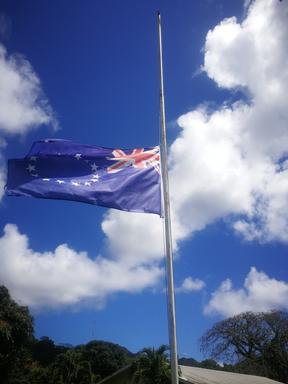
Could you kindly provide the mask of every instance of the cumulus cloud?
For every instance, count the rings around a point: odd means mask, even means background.
[[[204,310],[204,314],[219,314],[226,317],[232,316],[245,311],[264,312],[277,309],[286,310],[288,309],[288,283],[268,277],[268,275],[261,271],[257,271],[255,267],[252,267],[245,280],[243,289],[233,289],[232,283],[230,279],[223,281],[218,289],[213,294],[208,304]]]
[[[151,241],[151,234],[145,235],[146,227],[151,225],[151,219],[144,223],[138,221],[137,214],[127,214],[122,225],[126,224],[126,231],[133,225],[137,225],[143,229],[143,236],[135,239],[131,237],[130,243],[126,244],[120,241],[112,245],[121,251],[116,253],[115,249],[111,249],[111,259],[100,255],[93,259],[85,252],[77,252],[65,244],[61,244],[53,251],[40,253],[29,248],[29,240],[27,236],[20,233],[16,225],[8,224],[4,227],[4,233],[0,240],[0,282],[8,287],[13,297],[19,302],[34,308],[40,309],[44,307],[56,308],[62,306],[73,306],[85,303],[98,308],[104,305],[109,295],[121,292],[136,293],[145,289],[154,287],[161,281],[164,271],[160,265],[163,255],[163,243],[158,239],[163,233],[154,233],[156,248],[151,243],[150,250],[150,256],[147,255],[147,240]],[[186,277],[176,291],[180,293],[187,293],[203,289],[205,284],[202,280]],[[113,231],[118,229],[113,227],[116,211],[109,211],[104,226],[105,233],[115,239]],[[154,225],[150,230],[161,227],[157,221],[161,220],[155,215]]]
[[[4,159],[1,150],[4,146],[4,138],[14,134],[23,134],[42,125],[50,125],[55,129],[59,127],[53,111],[46,98],[42,90],[40,79],[34,71],[30,63],[22,56],[18,54],[8,55],[5,47],[0,42],[0,201],[4,192],[4,186],[6,182],[6,172],[4,164]],[[8,29],[9,20],[4,14],[0,14],[0,35],[7,33]]]
[[[109,210],[102,223],[102,228],[107,240],[108,249],[114,257],[119,258],[128,265],[133,265],[141,263],[148,263],[160,261],[163,257],[163,234],[162,221],[159,216],[137,213],[130,213],[113,210]]]
[[[6,182],[6,175],[4,166],[0,165],[0,200],[1,200],[4,194],[4,189]]]
[[[20,233],[15,225],[7,224],[4,229],[4,233],[0,240],[0,260],[1,264],[0,275],[0,282],[9,288],[13,297],[23,304],[38,308],[44,306],[56,307],[65,305],[70,306],[85,302],[93,303],[95,306],[102,305],[108,295],[117,292],[136,292],[155,285],[163,273],[161,268],[154,264],[146,265],[139,263],[135,265],[127,265],[124,259],[109,259],[98,256],[93,259],[89,258],[86,252],[76,252],[66,244],[59,245],[53,252],[38,253],[29,248],[29,241],[27,236]]]
[[[269,0],[253,1],[242,24],[238,22],[235,17],[224,20],[206,35],[204,69],[209,77],[215,81],[219,87],[230,89],[240,88],[249,93],[249,102],[239,100],[231,105],[225,105],[213,112],[201,106],[177,119],[182,132],[171,146],[171,187],[174,211],[174,217],[185,236],[222,217],[233,217],[235,231],[249,240],[269,241],[276,240],[288,242],[287,228],[288,220],[288,171],[286,165],[288,150],[288,101],[286,95],[288,84],[288,4]]]
[[[202,290],[205,286],[205,282],[199,279],[193,279],[193,278],[189,276],[184,279],[181,285],[182,286],[177,287],[176,290],[177,293],[188,293],[190,292]]]
[[[9,56],[4,46],[0,43],[0,132],[7,134],[25,133],[30,129],[45,124],[50,124],[57,129],[57,122],[54,116],[53,111],[42,91],[41,86],[40,79],[34,71],[31,65],[23,56],[16,54]]]
[[[5,140],[0,138],[0,202],[4,192],[4,188],[6,181],[6,173],[4,164],[4,160],[3,157],[1,153],[1,149],[5,148],[6,147],[6,143]]]

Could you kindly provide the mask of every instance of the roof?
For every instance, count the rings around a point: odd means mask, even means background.
[[[197,384],[281,384],[280,382],[269,379],[269,378],[251,375],[235,373],[215,370],[180,365],[181,371],[180,382],[184,383]]]
[[[180,365],[181,373],[179,380],[181,384],[284,384],[277,381],[264,377],[259,376],[235,373],[202,368],[196,367],[186,366]],[[128,365],[120,369],[111,375],[98,382],[98,384],[123,384],[132,383],[132,366]]]

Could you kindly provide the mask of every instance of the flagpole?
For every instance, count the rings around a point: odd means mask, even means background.
[[[163,193],[162,194],[163,198],[164,222],[164,231],[166,258],[167,287],[168,315],[169,338],[170,348],[170,355],[172,379],[172,384],[178,384],[178,365],[177,350],[176,327],[175,304],[174,286],[173,277],[173,255],[171,229],[170,207],[169,198],[169,182],[168,177],[167,154],[166,126],[165,117],[164,89],[163,72],[162,43],[161,18],[160,12],[158,12],[158,24],[159,46],[160,81],[160,102],[161,124],[161,168]]]

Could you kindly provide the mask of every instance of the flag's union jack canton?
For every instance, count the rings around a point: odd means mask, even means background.
[[[114,155],[114,158],[110,158],[110,160],[118,161],[107,169],[108,172],[116,172],[130,166],[140,169],[146,168],[152,165],[159,174],[160,172],[160,166],[159,168],[160,161],[159,146],[151,149],[138,148],[133,150],[130,154],[123,151],[119,149],[113,150],[112,154]]]
[[[7,194],[11,196],[28,196],[51,199],[73,200],[133,212],[144,212],[161,214],[160,165],[160,158],[159,147],[147,148],[139,148],[131,150],[114,149],[78,144],[65,140],[46,140],[35,142],[27,156],[22,159],[14,159],[8,160],[8,179],[6,189]]]

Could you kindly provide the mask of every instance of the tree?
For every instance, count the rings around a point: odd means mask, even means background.
[[[52,384],[72,384],[77,383],[77,378],[81,363],[81,354],[73,350],[68,350],[66,353],[58,355],[54,364],[52,368]]]
[[[82,359],[90,363],[93,375],[99,375],[102,379],[110,375],[131,362],[132,354],[125,348],[119,345],[113,343],[102,341],[92,341],[84,345],[80,346],[75,349],[81,353]]]
[[[134,372],[133,379],[136,384],[167,384],[171,383],[171,373],[170,364],[166,352],[168,348],[164,344],[157,349],[151,348],[147,348],[143,349],[139,355],[134,363],[132,368]]]
[[[178,360],[179,365],[189,366],[196,367],[200,367],[200,362],[193,358],[189,358],[184,357],[180,358]]]
[[[227,360],[236,363],[240,371],[248,373],[260,374],[288,383],[288,313],[279,311],[274,311],[267,313],[258,313],[246,312],[224,320],[217,323],[209,330],[204,335],[201,339],[201,349],[215,359]]]
[[[39,362],[42,366],[46,367],[56,359],[57,353],[58,352],[56,347],[54,343],[49,337],[45,336],[39,340],[35,340],[35,341],[32,347],[32,354],[34,359]]]
[[[25,349],[32,340],[33,338],[33,320],[27,307],[21,306],[11,299],[8,289],[4,286],[0,286],[0,376],[4,382],[7,381],[8,376],[17,362],[18,366],[22,355],[25,354]]]
[[[50,384],[94,384],[102,378],[98,375],[94,375],[92,371],[90,361],[84,360],[81,351],[73,349],[71,349],[59,355],[58,355],[54,363],[51,368],[51,375]]]
[[[222,368],[215,360],[211,359],[206,359],[202,361],[200,361],[202,362],[198,365],[202,368],[218,370]]]

